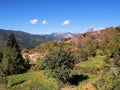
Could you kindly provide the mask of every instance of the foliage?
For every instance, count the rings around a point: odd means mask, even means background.
[[[88,60],[88,55],[86,51],[82,50],[81,53],[81,60],[84,61]]]
[[[0,51],[0,63],[1,63],[3,55]]]
[[[75,58],[75,63],[79,63],[81,60],[81,51],[82,50],[78,49],[73,52],[74,56],[76,59]]]
[[[96,56],[104,56],[104,54],[103,50],[99,49],[96,49]]]
[[[29,68],[30,70],[31,64],[30,66],[30,61],[27,57],[25,60],[24,58],[24,69],[26,72]]]
[[[101,78],[98,80],[93,84],[96,88],[98,90],[119,90],[120,88],[120,47],[116,47],[118,48],[115,48],[115,52],[113,54],[112,58],[109,57],[108,59],[108,56],[105,56],[107,57],[105,58],[109,60],[106,60],[107,62],[105,63],[108,63],[108,66],[104,68],[104,72]]]
[[[88,68],[92,67],[97,68],[98,66],[102,68],[105,64],[104,58],[106,57],[103,56],[98,56],[96,57],[84,62],[81,62],[75,65],[82,67],[88,67]]]
[[[6,84],[7,84],[7,78],[5,74],[3,72],[3,66],[4,65],[0,64],[0,84],[3,84],[1,85]]]
[[[0,83],[0,90],[60,90],[58,83],[55,79],[51,77],[45,76],[43,71],[39,72],[29,72],[22,74],[12,75],[7,77],[8,81],[9,82],[5,85]]]
[[[44,62],[44,58],[38,58],[36,63],[34,67],[33,66],[33,70],[38,71],[42,69],[42,63]]]
[[[25,68],[24,64],[25,66],[25,64],[21,54],[19,46],[13,34],[11,33],[8,39],[4,52],[3,56],[2,63],[4,67],[4,73],[7,75],[15,74],[24,72]]]
[[[116,68],[111,67],[110,69],[104,71],[103,76],[99,79],[93,84],[96,88],[98,90],[119,90],[120,88],[120,71],[116,70],[118,69]],[[110,71],[109,72],[109,70],[110,70]]]
[[[119,33],[120,31],[120,26],[118,27],[114,28],[118,30]]]
[[[88,54],[88,57],[93,56],[93,58],[96,54],[96,47],[94,42],[92,41],[90,41],[87,43],[86,50]]]
[[[23,48],[22,51],[22,53],[29,53],[29,49],[25,48]]]
[[[3,69],[4,68],[2,64],[0,62],[0,90],[7,90],[7,87],[6,87],[8,80],[7,81],[7,76],[4,74]]]
[[[6,86],[6,87],[0,84],[0,90],[60,90],[58,84],[58,83],[55,79],[44,75],[44,72],[40,71],[42,72],[28,72],[23,74],[13,75],[7,77],[8,81],[7,85]]]
[[[44,61],[42,65],[42,68],[47,70],[51,70],[53,76],[64,83],[66,83],[69,77],[70,77],[71,71],[74,67],[74,63],[75,59],[73,55],[69,52],[62,50],[64,49],[60,47],[60,50],[55,50],[57,51],[53,50],[50,50],[48,54],[46,56]]]
[[[79,72],[83,73],[87,73],[96,74],[101,71],[104,66],[106,66],[106,64],[104,60],[104,56],[99,56],[95,57],[87,61],[81,62],[77,64],[76,63],[76,67],[79,71]]]
[[[120,37],[118,40],[114,37],[110,39],[107,45],[107,49],[109,49],[109,52],[112,53],[113,53],[118,46],[119,42],[120,43],[119,41]]]

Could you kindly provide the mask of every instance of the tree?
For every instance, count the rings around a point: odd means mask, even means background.
[[[0,52],[0,62],[1,64],[3,54]]]
[[[56,50],[50,50],[48,54],[47,54],[43,63],[42,64],[42,68],[47,70],[51,70],[53,77],[57,78],[58,80],[64,82],[62,83],[67,83],[67,82],[71,75],[70,75],[72,70],[74,67],[74,63],[75,59],[73,55],[69,52],[63,50],[65,49],[61,48],[60,49],[55,51]]]
[[[9,36],[6,46],[4,52],[3,56],[2,63],[4,67],[4,70],[3,70],[6,75],[16,74],[24,72],[25,68],[24,60],[23,60],[20,49],[15,37],[14,38],[14,34],[11,33]]]

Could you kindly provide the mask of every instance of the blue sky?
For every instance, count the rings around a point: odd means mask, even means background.
[[[19,30],[35,34],[48,34],[54,32],[64,32],[81,33],[85,32],[91,27],[97,28],[102,28],[114,26],[119,26],[120,24],[120,0],[0,0],[0,28],[5,29]]]

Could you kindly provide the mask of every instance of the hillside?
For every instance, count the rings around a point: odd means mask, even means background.
[[[7,38],[10,33],[14,33],[17,40],[21,48],[32,48],[44,42],[55,40],[55,38],[53,36],[49,35],[38,35],[30,34],[25,32],[19,31],[8,30],[0,29],[0,50],[3,50],[3,48],[6,42]]]
[[[109,27],[111,28],[102,29],[104,30],[94,31],[88,32],[81,34],[75,35],[72,37],[68,39],[63,39],[59,40],[59,42],[70,43],[74,43],[78,48],[82,48],[86,46],[87,43],[91,42],[95,44],[95,45],[99,45],[103,43],[107,43],[109,39],[113,37],[113,36],[120,35],[120,27],[115,27],[117,28]]]
[[[7,79],[2,77],[3,81],[7,80],[8,82],[5,87],[4,82],[0,85],[0,89],[2,90],[6,89],[15,90],[19,88],[23,90],[34,90],[38,89],[43,90],[119,90],[120,86],[120,27],[116,27],[114,28],[107,28],[103,30],[91,32],[87,32],[83,34],[81,34],[68,38],[63,39],[56,41],[47,42],[39,45],[35,48],[28,50],[23,50],[22,53],[26,55],[25,60],[29,60],[28,64],[29,63],[30,67],[26,73],[14,75],[7,76]],[[74,60],[72,65],[74,65],[72,69],[71,68],[70,64],[72,59],[71,55],[72,55]],[[64,79],[58,78],[64,76],[65,79],[66,77],[67,82],[61,81]],[[36,59],[35,62],[31,60],[35,57],[32,56],[35,55]],[[37,55],[41,55],[39,54],[44,55],[41,57]],[[29,58],[30,54],[32,57],[32,59]],[[70,66],[69,68],[65,68],[69,66]],[[69,74],[71,76],[68,78]],[[64,52],[61,51],[63,50]],[[68,70],[71,69],[70,71]]]
[[[8,83],[8,87],[7,87],[5,86],[0,87],[0,90],[8,90],[8,88],[9,87],[9,90],[40,90],[38,89],[43,90],[58,90],[59,86],[58,88],[58,84],[56,80],[52,78],[47,78],[49,77],[45,76],[43,71],[39,72],[30,72],[22,74],[14,75],[8,77]]]
[[[91,48],[95,49],[95,52],[97,52],[96,49],[97,49],[101,47],[101,48],[105,46],[110,40],[112,38],[115,36],[120,35],[120,27],[116,27],[114,28],[108,28],[101,30],[97,31],[87,32],[86,33],[73,35],[72,37],[60,39],[60,40],[53,42],[46,43],[39,45],[36,47],[30,50],[30,52],[35,52],[33,53],[38,52],[46,52],[46,48],[47,50],[46,46],[47,48],[49,43],[51,47],[52,48],[57,47],[57,48],[59,47],[59,43],[64,43],[64,48],[65,46],[66,50],[70,50],[73,51],[79,49],[83,51],[88,52],[90,48]]]

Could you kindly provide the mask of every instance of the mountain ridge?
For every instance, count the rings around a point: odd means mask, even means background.
[[[50,35],[41,35],[26,33],[28,32],[18,31],[10,30],[0,29],[0,52],[2,50],[3,52],[3,47],[4,47],[8,37],[10,33],[14,33],[15,36],[21,48],[32,48],[42,43],[54,40],[56,39]]]
[[[51,34],[51,35],[57,39],[60,39],[72,37],[74,36],[74,34],[69,32],[55,32]]]
[[[30,49],[36,47],[36,46],[41,44],[42,43],[49,42],[47,41],[59,40],[65,38],[73,37],[74,34],[73,34],[69,32],[56,32],[49,34],[42,34],[44,35],[40,34],[42,35],[37,34],[33,34],[26,32],[18,30],[20,31],[11,30],[1,29],[0,30],[0,51],[3,51],[3,47],[4,47],[8,37],[10,33],[14,33],[15,36],[21,48],[22,50],[22,48],[26,48]]]

